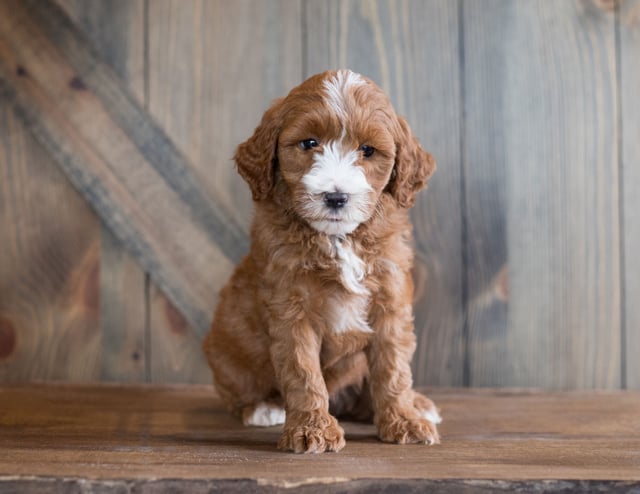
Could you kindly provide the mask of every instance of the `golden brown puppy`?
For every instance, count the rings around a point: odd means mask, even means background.
[[[239,173],[249,183],[255,203],[255,215],[251,231],[251,248],[222,292],[211,330],[203,345],[221,396],[246,425],[267,426],[284,423],[279,448],[299,452],[339,451],[345,444],[343,432],[334,415],[373,420],[383,441],[402,443],[439,443],[436,425],[441,420],[432,401],[413,390],[410,362],[415,346],[412,307],[412,239],[408,208],[435,168],[433,158],[422,149],[403,118],[397,116],[386,96],[373,82],[348,70],[324,72],[307,80],[269,107],[252,137],[238,147],[235,158]]]

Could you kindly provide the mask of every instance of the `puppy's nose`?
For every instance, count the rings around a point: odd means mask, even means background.
[[[324,193],[324,201],[327,206],[333,209],[337,209],[341,208],[348,202],[349,196],[348,194],[340,192],[333,192],[329,193]]]

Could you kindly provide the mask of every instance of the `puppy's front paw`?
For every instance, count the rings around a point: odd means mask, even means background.
[[[312,413],[296,414],[286,421],[284,431],[278,443],[278,448],[287,451],[292,451],[296,453],[321,453],[327,451],[336,452],[341,450],[345,446],[344,433],[343,429],[339,426],[337,420],[329,414],[316,413]]]
[[[417,443],[426,444],[438,444],[440,441],[436,426],[432,422],[421,417],[413,417],[407,418],[404,414],[398,413],[388,413],[384,419],[379,421],[378,426],[378,430],[380,439],[385,442],[391,442],[401,444]]]

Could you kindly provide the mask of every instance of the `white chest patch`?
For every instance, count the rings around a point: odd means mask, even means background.
[[[328,310],[328,323],[333,331],[339,334],[351,331],[358,331],[371,334],[372,330],[367,321],[367,313],[369,298],[364,295],[352,295],[345,297],[335,296],[329,301]]]
[[[366,275],[366,267],[362,259],[355,254],[348,240],[337,237],[332,237],[332,243],[341,272],[341,280],[344,287],[349,291],[355,294],[367,295],[370,293],[364,285],[364,279]]]
[[[369,297],[370,293],[364,284],[366,273],[365,263],[354,252],[349,241],[338,237],[332,237],[332,244],[341,274],[341,282],[344,288],[351,293],[342,295],[337,294],[329,301],[328,322],[335,333],[342,333],[350,331],[372,332],[367,320]]]

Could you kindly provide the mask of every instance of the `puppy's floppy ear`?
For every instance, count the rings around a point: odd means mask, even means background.
[[[428,179],[435,170],[435,160],[428,152],[423,149],[411,131],[408,124],[404,118],[398,116],[398,125],[395,138],[396,148],[395,166],[387,189],[396,200],[401,207],[408,208],[414,205],[416,193],[426,185]]]
[[[238,146],[234,158],[239,173],[251,188],[253,200],[258,201],[266,199],[274,184],[275,167],[277,163],[277,143],[282,123],[282,98],[274,101],[271,106],[264,114],[260,124],[249,139]]]

